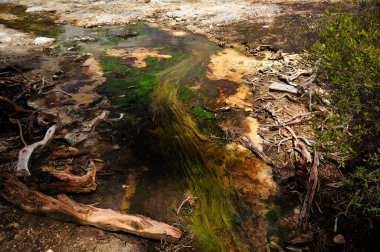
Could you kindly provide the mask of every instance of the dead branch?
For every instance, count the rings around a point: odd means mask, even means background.
[[[64,215],[71,220],[81,224],[94,226],[104,230],[117,231],[121,231],[134,234],[142,237],[160,240],[169,240],[176,242],[181,238],[182,232],[176,228],[161,222],[156,221],[146,217],[138,215],[134,215],[122,214],[114,210],[97,208],[89,205],[85,205],[74,201],[64,194],[57,195],[57,199],[52,197],[31,189],[19,181],[16,177],[5,171],[0,171],[0,177],[2,181],[0,195],[4,199],[20,207],[24,210],[31,213],[41,213],[50,214],[57,217],[61,220]]]
[[[301,137],[297,136],[293,130],[293,129],[286,125],[284,121],[276,115],[276,113],[267,105],[264,106],[264,110],[274,119],[277,124],[287,130],[291,135],[293,139],[294,149],[299,152],[302,156],[303,165],[304,164],[311,162],[311,155],[304,144],[298,140],[301,139],[308,143],[310,142],[304,137]],[[280,132],[279,135],[281,136]]]
[[[32,110],[25,109],[16,104],[15,102],[11,100],[6,97],[2,96],[0,96],[0,100],[2,100],[6,102],[12,106],[14,110],[18,112],[31,113],[34,111]]]
[[[1,76],[0,79],[0,80],[4,80],[5,81],[14,83],[25,84],[25,82],[11,77],[5,77]]]
[[[296,71],[292,72],[294,73],[289,73],[292,75],[286,75],[278,74],[278,79],[288,84],[288,85],[295,86],[299,86],[296,84],[292,82],[297,79],[300,76],[306,74],[308,74],[308,71],[303,70],[300,70]]]
[[[320,58],[315,62],[314,66],[312,70],[312,75],[304,81],[299,84],[300,89],[304,92],[309,86],[312,82],[313,83],[317,76],[317,73],[320,65],[322,61],[322,59]]]
[[[78,149],[74,147],[68,146],[70,147],[60,147],[52,152],[51,155],[52,157],[65,158],[76,156],[81,154],[81,151]]]
[[[52,125],[47,131],[45,135],[43,140],[40,141],[27,146],[20,150],[17,164],[16,173],[17,176],[30,176],[30,172],[28,168],[28,166],[29,160],[33,152],[37,147],[46,145],[53,137],[56,130],[57,125]]]
[[[97,186],[95,182],[96,176],[96,168],[93,162],[91,160],[90,165],[92,168],[86,174],[82,176],[78,176],[73,174],[67,170],[63,170],[49,169],[48,173],[62,181],[59,182],[47,183],[42,184],[38,187],[42,190],[51,190],[51,189],[55,192],[66,192],[83,193],[90,192],[95,190]]]
[[[314,161],[312,166],[310,170],[309,180],[309,184],[300,214],[299,220],[300,222],[301,231],[305,231],[307,227],[307,223],[310,216],[310,212],[314,197],[318,184],[318,174],[319,158],[318,154],[316,150],[314,150]]]

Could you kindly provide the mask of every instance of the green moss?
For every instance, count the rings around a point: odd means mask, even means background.
[[[200,106],[194,106],[188,111],[191,113],[195,115],[195,117],[201,120],[208,120],[214,118],[214,114],[210,112],[205,110],[205,109]]]

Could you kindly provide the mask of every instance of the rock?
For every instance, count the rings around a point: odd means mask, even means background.
[[[75,37],[74,41],[86,42],[90,41],[91,42],[96,41],[96,38],[95,38],[88,36],[82,36],[84,37],[76,38]]]
[[[38,45],[50,43],[54,42],[57,39],[52,38],[42,37],[38,37],[32,42],[36,45]]]
[[[334,242],[334,243],[338,244],[342,245],[340,244],[345,244],[346,242],[346,241],[343,235],[339,234],[335,236],[333,240]]]
[[[7,33],[3,32],[0,31],[0,43],[10,43],[12,40],[11,35],[10,37]]]
[[[138,34],[138,33],[134,31],[130,31],[129,29],[123,28],[112,28],[108,30],[107,31],[106,37],[126,37],[137,36]]]
[[[31,7],[27,8],[26,12],[42,12],[43,11],[43,7],[41,6],[33,6],[35,7]]]

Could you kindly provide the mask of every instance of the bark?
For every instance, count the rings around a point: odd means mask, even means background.
[[[72,220],[81,224],[94,226],[105,230],[116,231],[122,231],[146,238],[161,240],[167,240],[175,242],[181,237],[182,233],[180,230],[164,223],[153,220],[143,216],[138,216],[123,214],[110,209],[102,209],[87,205],[84,205],[74,201],[64,194],[57,195],[57,198],[52,197],[31,189],[19,181],[16,177],[5,171],[0,171],[1,189],[0,196],[6,200],[20,207],[24,210],[31,213],[44,213],[59,217],[65,216]]]
[[[315,150],[314,153],[314,161],[312,166],[310,170],[308,191],[307,189],[306,195],[304,199],[302,208],[300,214],[300,218],[299,216],[301,227],[301,231],[305,231],[306,230],[311,208],[316,190],[317,190],[318,182],[318,170],[317,170],[319,163],[319,158],[318,154]]]

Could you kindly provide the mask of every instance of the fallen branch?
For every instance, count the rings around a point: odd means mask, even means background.
[[[66,170],[60,170],[52,169],[47,172],[62,181],[59,182],[47,183],[42,184],[38,187],[42,190],[52,190],[55,192],[66,192],[81,193],[85,193],[90,192],[95,190],[97,186],[95,182],[96,176],[96,169],[92,161],[92,169],[82,176],[75,175],[70,172]]]
[[[314,197],[318,184],[318,172],[319,158],[318,154],[315,150],[314,153],[314,161],[312,166],[310,170],[308,189],[305,196],[299,218],[300,222],[301,231],[305,231],[307,227],[307,223],[310,216],[310,212]]]
[[[31,175],[29,170],[28,167],[29,160],[33,152],[37,147],[46,145],[53,137],[56,130],[57,125],[52,125],[47,131],[44,137],[44,139],[40,141],[27,146],[20,150],[16,170],[16,175],[19,176],[29,176]]]
[[[0,100],[2,100],[6,102],[12,106],[14,110],[18,112],[31,113],[34,111],[32,110],[25,109],[16,104],[15,102],[11,100],[6,97],[2,96],[0,96]]]
[[[11,77],[5,77],[1,76],[0,79],[1,80],[3,80],[9,82],[22,84],[26,84],[25,82]]]
[[[167,224],[153,220],[144,216],[123,214],[110,209],[102,209],[91,206],[78,203],[74,201],[64,194],[60,194],[55,198],[31,189],[21,182],[14,176],[7,172],[1,170],[0,177],[2,181],[0,195],[4,199],[20,207],[24,210],[31,213],[42,213],[55,215],[62,221],[62,215],[67,217],[71,220],[81,224],[94,226],[104,230],[117,231],[121,231],[134,234],[142,237],[160,240],[169,240],[175,242],[181,238],[182,232],[178,229]]]

